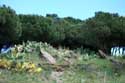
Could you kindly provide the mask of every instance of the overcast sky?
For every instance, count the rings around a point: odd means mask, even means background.
[[[58,14],[59,17],[65,17],[70,16],[75,18],[86,19],[95,15],[93,14],[98,11],[101,11],[113,13],[118,13],[120,15],[125,16],[125,0],[0,0],[0,5],[4,4],[11,7],[11,8],[15,10],[17,14],[37,14],[45,16],[48,12],[50,14],[54,13]]]

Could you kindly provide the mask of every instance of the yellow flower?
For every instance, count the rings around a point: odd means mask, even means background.
[[[42,68],[38,68],[35,70],[36,73],[40,73],[42,70]]]
[[[25,62],[22,64],[22,69],[27,68],[28,64],[29,63]]]
[[[37,66],[34,65],[36,64],[30,63],[28,64],[28,68],[33,69]]]

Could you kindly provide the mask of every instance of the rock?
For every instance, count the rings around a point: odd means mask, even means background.
[[[55,58],[50,55],[50,54],[45,51],[41,50],[41,53],[44,58],[51,64],[56,64],[56,62]]]

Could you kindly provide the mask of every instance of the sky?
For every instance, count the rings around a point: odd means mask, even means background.
[[[11,7],[11,8],[15,10],[17,14],[36,14],[44,16],[47,14],[53,14],[53,13],[58,15],[60,17],[68,17],[68,16],[81,19],[86,19],[94,16],[94,13],[100,11],[108,12],[113,13],[117,13],[122,16],[125,16],[125,0],[0,0],[0,5],[4,4]]]

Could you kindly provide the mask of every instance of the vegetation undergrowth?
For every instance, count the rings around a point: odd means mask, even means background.
[[[58,83],[58,81],[52,77],[52,73],[56,72],[58,75],[59,71],[61,73],[64,73],[58,78],[65,83],[123,83],[125,82],[124,77],[125,77],[124,68],[122,69],[118,68],[109,61],[108,60],[99,58],[97,53],[90,50],[89,51],[85,49],[85,51],[83,48],[75,50],[71,50],[67,48],[63,48],[61,47],[57,49],[46,43],[38,42],[34,42],[27,41],[29,42],[24,43],[21,45],[15,45],[18,47],[22,46],[21,47],[22,51],[20,52],[14,53],[17,55],[13,56],[14,55],[12,51],[6,54],[1,54],[0,57],[0,62],[1,60],[0,67],[0,83]],[[42,56],[40,52],[40,48],[41,49],[47,52],[56,59],[57,63],[56,65],[52,65],[48,64],[48,61],[44,58]],[[23,67],[25,68],[21,69],[24,64],[26,64],[27,63],[31,65],[29,66],[25,66]],[[124,61],[124,58],[117,58],[115,57],[117,60]],[[36,72],[32,72],[35,70],[33,69],[37,69],[40,71]],[[18,67],[19,65],[19,69]]]

